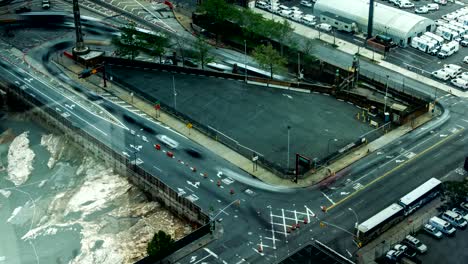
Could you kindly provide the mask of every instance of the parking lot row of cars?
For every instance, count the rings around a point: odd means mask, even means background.
[[[288,7],[279,3],[280,2],[274,0],[270,2],[262,1],[256,1],[255,6],[258,8],[277,14],[281,16],[303,24],[309,26],[315,26],[317,29],[328,32],[333,30],[331,25],[324,23],[317,24],[317,20],[316,16],[309,14],[304,14],[304,12],[300,10],[300,8],[296,6],[292,7]],[[307,8],[312,7],[315,0],[301,0],[300,5]]]
[[[457,229],[465,229],[468,225],[468,203],[460,203],[460,206],[444,212],[437,216],[432,217],[423,227],[424,232],[437,239],[442,239],[444,235],[447,236],[454,236]],[[385,256],[388,260],[398,262],[405,256],[411,258],[416,256],[416,254],[422,254],[427,253],[428,247],[418,239],[411,235],[407,235],[403,241],[393,246],[393,248],[388,251]]]
[[[454,64],[444,64],[442,69],[437,70],[432,72],[431,75],[435,78],[445,81],[450,80],[451,83],[455,86],[460,88],[464,90],[468,88],[468,72],[463,72],[463,68],[461,66]],[[465,58],[464,61],[468,62],[468,58]]]

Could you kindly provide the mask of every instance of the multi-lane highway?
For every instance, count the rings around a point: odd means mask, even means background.
[[[348,208],[352,208],[360,220],[364,220],[394,201],[430,177],[440,178],[461,166],[466,150],[464,142],[467,138],[465,131],[467,125],[465,99],[443,94],[439,100],[444,112],[441,116],[343,170],[341,179],[324,188],[312,187],[299,189],[271,186],[261,182],[214,154],[208,149],[177,133],[164,125],[144,118],[119,105],[88,92],[63,74],[47,61],[49,46],[33,54],[38,61],[42,61],[48,70],[54,72],[54,76],[74,86],[74,94],[61,91],[44,79],[30,73],[26,65],[14,63],[7,51],[0,51],[0,78],[21,87],[26,92],[41,100],[48,107],[58,112],[104,143],[134,160],[142,167],[157,176],[181,195],[190,199],[208,213],[219,214],[219,222],[223,228],[223,236],[182,259],[179,263],[259,263],[278,262],[306,243],[316,239],[325,243],[345,255],[352,254],[357,249],[352,240],[355,217]],[[111,121],[96,114],[76,99],[76,94],[91,102],[114,117]],[[425,95],[433,94],[433,89],[415,81],[406,80],[407,89],[413,88]],[[327,52],[334,59],[348,61],[344,54]],[[371,70],[380,70],[377,65],[362,63],[361,67]],[[241,201],[239,206],[233,205],[219,211],[237,199]],[[320,212],[320,205],[332,208],[326,213]],[[300,228],[289,233],[289,228],[298,223]],[[326,228],[320,228],[319,220],[329,223]],[[163,145],[160,151],[154,148],[155,143]],[[403,78],[396,73],[391,72],[395,79]],[[172,159],[167,154],[168,150],[175,155]]]

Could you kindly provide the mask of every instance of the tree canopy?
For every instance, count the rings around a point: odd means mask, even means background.
[[[167,234],[163,231],[161,230],[154,234],[153,238],[149,243],[147,248],[147,252],[149,256],[156,258],[154,259],[159,259],[163,258],[171,253],[171,249],[172,250],[174,245],[174,241],[169,234]]]
[[[273,80],[273,73],[280,69],[284,68],[287,62],[285,58],[280,55],[273,47],[270,43],[267,45],[261,45],[256,47],[253,52],[253,56],[260,66],[265,69],[270,71],[270,76]]]

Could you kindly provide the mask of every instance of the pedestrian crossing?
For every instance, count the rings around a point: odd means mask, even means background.
[[[103,96],[102,97],[111,102],[120,106],[144,118],[150,119],[150,117],[145,113],[138,109],[132,105],[123,100],[108,92],[105,92],[99,95]]]

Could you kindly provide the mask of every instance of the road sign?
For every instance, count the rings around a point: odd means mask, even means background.
[[[191,129],[193,127],[192,123],[187,123],[186,127],[187,125],[187,128]]]
[[[258,160],[258,156],[253,156],[252,159],[252,161],[257,161]]]

